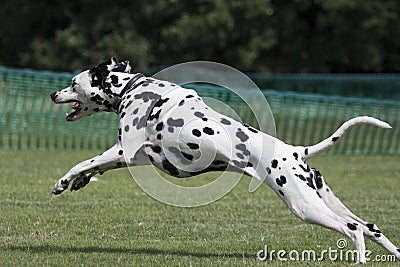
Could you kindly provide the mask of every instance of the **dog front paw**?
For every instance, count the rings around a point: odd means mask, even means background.
[[[60,194],[68,188],[69,182],[67,179],[61,178],[63,179],[61,179],[56,183],[52,192],[52,194],[56,195]]]
[[[92,175],[87,174],[79,177],[74,180],[72,185],[71,187],[71,191],[78,190],[84,187],[90,182],[91,176]]]

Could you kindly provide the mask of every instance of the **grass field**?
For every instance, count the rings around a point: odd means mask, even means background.
[[[108,172],[96,182],[77,192],[66,192],[59,196],[52,196],[50,192],[55,181],[76,163],[91,156],[97,152],[32,152],[0,151],[0,266],[252,266],[256,265],[283,266],[305,266],[311,263],[298,261],[282,262],[277,260],[262,262],[255,256],[266,244],[270,250],[314,250],[318,252],[330,248],[336,249],[336,241],[343,236],[332,231],[302,222],[294,216],[269,187],[263,186],[254,193],[248,193],[249,178],[245,177],[234,190],[221,200],[201,208],[178,208],[165,205],[149,197],[136,185],[126,169]],[[399,215],[400,189],[400,156],[322,156],[309,163],[321,170],[330,186],[346,205],[362,218],[376,223],[396,245],[400,245]],[[388,253],[367,239],[366,246],[375,256]],[[326,260],[319,265],[342,266],[347,262]],[[349,249],[354,249],[348,239]],[[370,263],[366,266],[373,266],[377,263]],[[386,263],[387,267],[395,263]]]

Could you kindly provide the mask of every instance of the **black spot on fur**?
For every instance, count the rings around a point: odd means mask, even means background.
[[[310,168],[307,164],[305,168],[304,166],[300,164],[300,165],[298,166],[302,168],[304,172],[310,172]]]
[[[285,176],[282,175],[278,178],[276,178],[276,182],[280,187],[284,187],[283,186],[287,181]]]
[[[250,155],[250,151],[248,150],[247,149],[245,145],[243,144],[239,144],[235,146],[235,148],[241,151],[242,151],[242,152],[245,156],[249,156]]]
[[[234,165],[239,168],[245,168],[247,166],[247,162],[243,161],[241,161],[233,160]]]
[[[161,147],[158,145],[155,145],[151,146],[151,149],[156,153],[160,153],[161,151]]]
[[[377,238],[380,238],[381,236],[381,234],[380,233],[376,233],[373,235]]]
[[[306,181],[307,179],[301,174],[297,174],[295,175],[303,181]]]
[[[321,189],[323,186],[323,182],[322,177],[319,171],[315,169],[315,182],[317,189]]]
[[[157,111],[158,112],[154,114],[150,114],[150,116],[148,118],[149,121],[151,121],[155,119],[158,119],[160,115],[161,111],[161,109]],[[147,124],[145,124],[141,127],[143,127]]]
[[[162,138],[162,134],[159,134],[155,137],[159,140],[163,139]]]
[[[126,125],[124,129],[126,133],[127,132],[129,131],[129,125]]]
[[[298,153],[294,152],[296,153],[293,153],[293,155],[296,161],[297,159],[298,161]]]
[[[193,95],[187,95],[186,98],[193,98],[195,96]]]
[[[182,119],[174,119],[170,118],[167,120],[167,124],[172,127],[182,127],[184,124],[184,120]]]
[[[192,155],[182,152],[182,154],[187,160],[192,161],[193,159],[193,155]]]
[[[308,148],[306,148],[304,154],[307,155],[308,155]]]
[[[357,228],[354,224],[350,223],[347,223],[347,226],[350,230],[355,231]]]
[[[273,161],[272,159],[271,166],[272,168],[276,168],[278,166],[278,162],[275,158]]]
[[[244,142],[248,140],[249,138],[250,137],[239,128],[238,131],[237,133],[236,131],[236,137],[238,137],[242,143],[243,142]]]
[[[185,101],[183,100],[181,100],[178,105],[180,106],[184,105]]]
[[[209,135],[214,135],[214,130],[208,127],[204,127],[203,130],[203,132]]]
[[[133,126],[137,125],[137,124],[139,120],[139,118],[135,118],[132,123]]]
[[[191,149],[198,149],[199,147],[199,145],[194,143],[187,143],[187,146]]]
[[[142,92],[142,93],[134,95],[134,98],[137,99],[141,99],[145,102],[148,102],[150,100],[159,100],[161,96],[152,92]]]
[[[121,155],[123,155],[123,150],[119,150],[118,154]]]
[[[220,165],[225,164],[225,162],[220,160],[216,160],[211,163],[214,165]]]
[[[160,99],[155,103],[154,107],[160,107],[170,99],[168,98],[164,98],[166,99]]]
[[[280,195],[284,196],[284,193],[280,190],[278,190],[279,194],[282,194]]]
[[[197,137],[200,137],[201,136],[201,132],[197,129],[193,129],[192,132],[193,135]]]
[[[156,125],[156,129],[157,131],[161,131],[164,127],[164,126],[163,122],[161,122]]]
[[[334,142],[335,142],[340,138],[338,137],[333,137],[332,140]]]
[[[248,130],[254,133],[258,133],[258,130],[257,130],[253,128],[247,124],[246,123],[242,123]]]
[[[200,118],[204,117],[204,114],[202,112],[196,111],[194,114],[195,116]]]
[[[171,153],[175,154],[176,158],[179,158],[183,164],[190,164],[190,162],[188,162],[193,160],[193,156],[184,152],[180,151],[178,148],[174,147],[169,147],[168,149]]]
[[[228,120],[224,118],[222,118],[221,121],[221,123],[227,125],[231,125],[231,122]]]
[[[366,224],[366,225],[369,230],[369,231],[374,232],[375,232],[374,226],[376,225],[369,223]]]
[[[268,166],[266,169],[266,170],[268,174],[271,174],[271,170]]]
[[[313,189],[316,189],[313,183],[313,180],[312,179],[308,177],[307,179],[306,177],[307,183],[307,185]]]

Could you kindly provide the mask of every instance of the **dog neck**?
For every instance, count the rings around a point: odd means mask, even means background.
[[[115,99],[112,105],[113,111],[117,113],[118,113],[120,104],[124,96],[145,82],[145,77],[142,73],[137,73],[127,82],[121,91],[117,90],[122,87],[114,87],[113,94],[113,95]]]

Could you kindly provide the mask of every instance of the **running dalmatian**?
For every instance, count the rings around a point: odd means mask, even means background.
[[[352,213],[333,193],[318,170],[307,165],[306,160],[319,154],[334,145],[348,129],[357,124],[365,123],[384,128],[391,128],[389,124],[370,117],[356,117],[346,122],[330,137],[315,145],[306,147],[289,145],[273,137],[218,113],[209,108],[194,91],[169,82],[146,77],[141,74],[135,74],[128,61],[118,62],[114,57],[110,60],[75,76],[70,86],[50,95],[55,103],[74,103],[71,108],[75,110],[66,117],[67,121],[73,121],[103,111],[117,113],[120,119],[119,133],[117,142],[112,148],[93,158],[80,163],[75,166],[55,184],[52,194],[61,194],[72,183],[71,190],[77,190],[89,183],[91,177],[97,173],[101,174],[110,169],[147,164],[151,164],[175,177],[187,177],[214,170],[226,170],[243,172],[269,185],[286,204],[292,212],[302,220],[338,231],[352,240],[358,253],[358,262],[366,263],[364,235],[383,247],[400,261],[400,249],[390,242],[375,224],[363,220]],[[129,163],[125,161],[122,139],[123,133],[133,137],[139,132],[145,132],[145,138],[143,144]],[[276,148],[273,158],[260,151],[262,147]],[[202,155],[216,155],[210,162],[205,163],[197,159]],[[135,118],[128,124],[123,124],[125,114],[132,114]],[[218,144],[216,153],[214,143]]]

